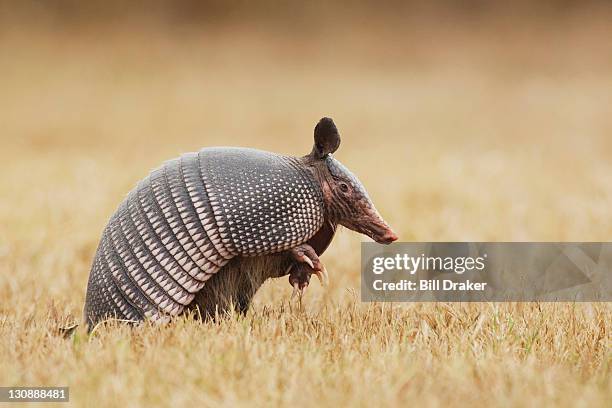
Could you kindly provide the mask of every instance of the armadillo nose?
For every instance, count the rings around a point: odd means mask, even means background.
[[[385,222],[385,224],[379,226],[378,232],[371,236],[377,243],[382,244],[389,244],[397,240],[398,237],[389,226]]]
[[[397,240],[398,236],[390,229],[388,229],[380,238],[378,242],[382,244],[389,244]]]

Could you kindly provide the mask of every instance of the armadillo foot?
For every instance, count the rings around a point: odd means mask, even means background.
[[[293,299],[297,296],[299,296],[300,305],[304,293],[309,284],[311,276],[314,274],[318,277],[322,284],[327,281],[322,276],[326,276],[326,272],[318,271],[313,270],[307,263],[297,263],[289,266],[289,282],[293,289],[291,299]],[[324,265],[322,267],[323,271],[325,271]]]
[[[328,280],[327,270],[319,258],[313,247],[307,244],[303,244],[293,248],[289,251],[293,258],[301,263],[294,266],[293,271],[290,276],[290,282],[293,286],[291,275],[300,276],[293,279],[294,282],[305,282],[304,287],[308,285],[310,275],[314,273],[318,278],[323,286]],[[307,280],[306,280],[301,276],[307,276]]]
[[[294,264],[290,267],[289,280],[290,285],[294,288],[294,293],[296,289],[297,290],[303,291],[309,284],[311,276],[313,273],[313,269],[311,269],[309,265],[300,263]]]
[[[293,289],[291,299],[293,300],[297,295],[299,298],[300,304],[304,293],[309,284],[311,276],[314,273],[312,268],[308,264],[304,263],[298,263],[290,266],[289,282]]]

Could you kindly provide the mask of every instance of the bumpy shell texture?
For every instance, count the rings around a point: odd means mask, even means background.
[[[322,227],[324,220],[322,189],[299,159],[252,149],[230,148],[209,148],[169,161],[142,180],[121,204],[104,229],[90,272],[84,313],[89,327],[108,317],[134,321],[144,320],[164,321],[183,312],[212,275],[218,272],[233,258],[263,256],[284,251],[307,241]]]

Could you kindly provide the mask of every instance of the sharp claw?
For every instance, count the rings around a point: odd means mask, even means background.
[[[323,287],[324,285],[324,280],[322,274],[322,272],[320,271],[314,271],[316,272],[312,272],[316,275],[320,282]]]
[[[307,256],[303,256],[303,260],[314,270],[315,269],[313,263]]]
[[[291,300],[293,300],[298,293],[299,292],[301,292],[299,288],[299,284],[297,282],[293,284],[293,291],[291,296]]]
[[[328,273],[324,265],[321,265],[322,269],[321,271],[322,281],[324,285],[328,285],[329,283],[329,278]]]
[[[285,273],[285,275],[288,275],[292,269],[293,268],[293,264],[290,264],[286,270]]]
[[[314,271],[313,274],[315,274],[319,280],[322,286],[327,286],[329,282],[329,277],[326,269],[324,265],[322,265],[322,269],[318,271]]]

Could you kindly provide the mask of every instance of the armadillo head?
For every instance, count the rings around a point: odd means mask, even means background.
[[[397,240],[397,236],[376,209],[363,185],[356,176],[337,160],[331,156],[340,145],[340,136],[332,118],[322,118],[315,127],[314,136],[315,142],[312,152],[305,157],[307,165],[312,168],[314,174],[321,186],[325,205],[326,216],[331,223],[342,225],[357,232],[367,235],[378,243],[387,244]]]

